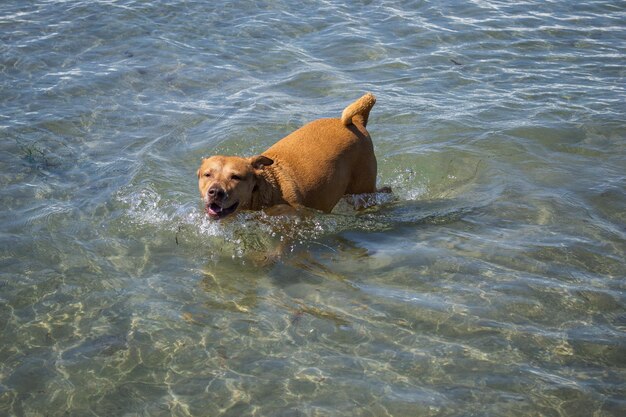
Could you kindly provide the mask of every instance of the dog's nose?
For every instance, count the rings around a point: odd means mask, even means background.
[[[226,192],[220,187],[216,185],[212,185],[208,190],[208,196],[214,198],[218,199],[222,199],[226,197]]]

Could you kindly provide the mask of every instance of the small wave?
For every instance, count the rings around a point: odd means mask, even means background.
[[[205,246],[233,253],[233,257],[241,257],[251,251],[266,251],[278,244],[291,250],[300,245],[305,245],[327,235],[339,233],[346,230],[383,230],[387,226],[375,220],[377,208],[393,202],[398,198],[390,193],[380,193],[347,197],[340,202],[332,214],[322,214],[312,210],[300,215],[290,215],[270,216],[263,212],[241,212],[231,219],[219,221],[210,220],[199,207],[196,200],[181,204],[178,200],[170,200],[164,197],[151,186],[134,190],[123,190],[118,193],[117,200],[126,206],[124,213],[125,220],[134,226],[147,227],[154,227],[174,233],[177,244],[190,243],[196,245],[200,242]]]
[[[270,216],[263,212],[244,211],[229,219],[218,221],[211,220],[204,213],[195,197],[184,195],[166,196],[149,184],[138,189],[127,189],[119,192],[117,199],[127,207],[124,212],[126,220],[136,226],[157,228],[174,234],[177,245],[187,245],[210,249],[212,253],[231,254],[233,258],[243,257],[253,252],[273,252],[279,247],[281,252],[289,252],[318,243],[326,238],[350,231],[371,232],[381,232],[404,222],[434,223],[454,221],[464,214],[473,210],[475,201],[452,196],[450,189],[446,189],[447,198],[433,192],[432,187],[437,188],[410,168],[396,173],[385,185],[392,186],[385,192],[343,197],[330,215],[310,210],[298,215],[288,215]],[[488,199],[483,196],[481,205]]]
[[[132,224],[143,226],[148,225],[158,226],[167,230],[175,231],[179,230],[182,226],[194,226],[202,235],[209,236],[216,236],[224,234],[219,222],[210,222],[200,211],[195,204],[188,203],[182,205],[164,200],[160,194],[151,187],[147,187],[134,191],[120,191],[116,199],[127,206],[126,215]]]

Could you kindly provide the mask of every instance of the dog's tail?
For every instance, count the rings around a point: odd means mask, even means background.
[[[376,99],[374,95],[370,93],[367,93],[345,108],[342,113],[341,118],[343,125],[348,126],[354,122],[359,122],[364,128],[367,124],[370,109],[374,106]]]

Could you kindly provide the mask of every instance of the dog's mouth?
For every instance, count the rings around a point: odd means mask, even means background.
[[[240,202],[236,202],[229,207],[225,208],[221,205],[214,202],[207,204],[205,208],[206,213],[213,219],[220,219],[225,217],[235,212]]]

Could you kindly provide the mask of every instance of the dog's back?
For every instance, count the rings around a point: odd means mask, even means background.
[[[279,141],[262,154],[274,160],[272,168],[277,173],[276,177],[282,188],[289,191],[285,199],[291,204],[294,198],[298,204],[324,211],[330,212],[344,194],[375,193],[377,165],[370,136],[366,129],[369,113],[375,102],[374,96],[368,93],[344,109],[341,118],[321,119],[311,122]]]

